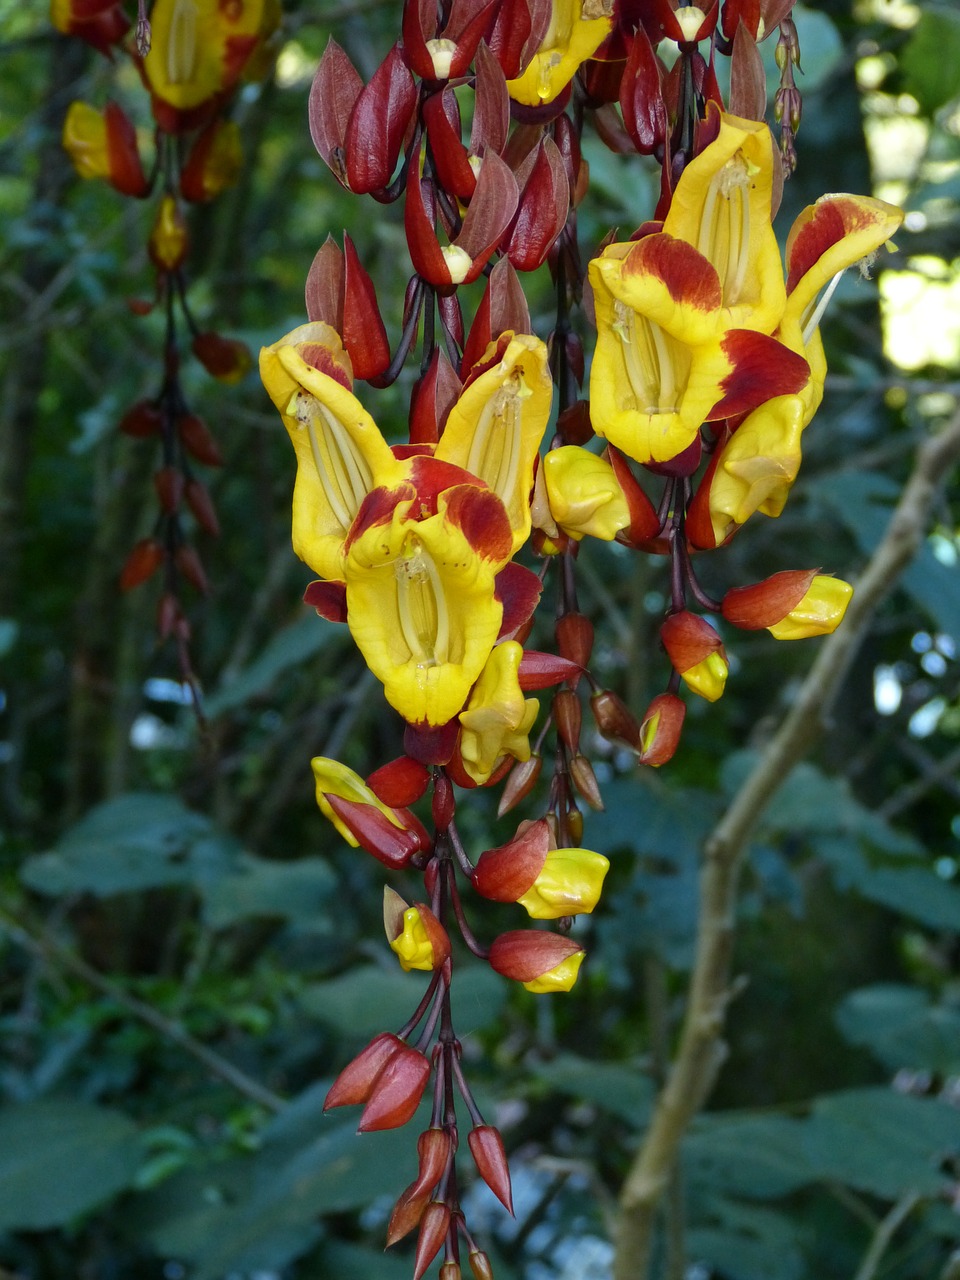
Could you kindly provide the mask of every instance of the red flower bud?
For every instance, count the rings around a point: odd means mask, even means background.
[[[582,754],[576,753],[569,762],[569,769],[570,775],[579,793],[592,809],[599,812],[604,810],[604,805],[598,781],[588,758]]]
[[[576,979],[579,961],[584,955],[583,949],[577,942],[563,935],[539,930],[516,930],[496,937],[490,947],[489,960],[492,968],[503,976],[521,983],[534,992],[569,990]]]
[[[168,466],[162,468],[155,473],[153,479],[161,506],[166,513],[173,514],[179,506],[184,490],[184,476],[178,467]]]
[[[661,83],[659,62],[645,30],[641,26],[633,36],[620,87],[619,100],[624,124],[639,153],[651,155],[665,141],[668,124],[668,116]]]
[[[440,831],[446,830],[454,819],[456,807],[454,790],[450,780],[442,774],[435,780],[432,804],[432,814],[435,826]]]
[[[161,432],[163,421],[162,413],[157,406],[147,401],[140,401],[133,405],[124,415],[119,424],[119,430],[128,435],[135,438],[147,438]]]
[[[163,546],[157,539],[151,537],[138,541],[129,554],[121,571],[119,584],[122,591],[128,591],[148,580],[163,561],[165,554]]]
[[[510,1174],[502,1138],[500,1132],[493,1126],[481,1125],[474,1128],[467,1137],[472,1155],[482,1178],[509,1212],[513,1214],[512,1192]]]
[[[465,344],[462,366],[465,376],[483,357],[489,344],[505,332],[530,333],[531,323],[525,296],[516,272],[507,259],[500,259],[492,270]]]
[[[252,366],[252,356],[246,344],[237,339],[225,338],[213,332],[197,334],[193,339],[191,346],[194,354],[209,374],[218,380],[230,385],[238,383],[245,376]]]
[[[766,628],[779,622],[799,604],[809,589],[819,570],[808,570],[782,571],[759,583],[730,590],[723,599],[721,610],[724,617],[734,625],[742,629],[757,630]]]
[[[330,38],[321,58],[310,92],[308,109],[311,137],[318,152],[342,185],[348,186],[345,160],[345,141],[348,125],[356,102],[363,88],[363,82],[346,53],[334,40]]]
[[[422,1218],[414,1262],[413,1280],[420,1280],[444,1243],[450,1224],[450,1208],[445,1204],[434,1200],[427,1207]]]
[[[357,1129],[361,1133],[400,1127],[409,1121],[418,1107],[431,1072],[430,1062],[421,1052],[401,1042],[400,1047],[388,1059],[374,1082]]]
[[[517,179],[522,185],[518,211],[502,243],[502,248],[515,268],[521,271],[532,271],[543,263],[565,224],[570,208],[570,193],[563,160],[557,147],[551,138],[545,137],[517,172]]]
[[[558,620],[555,633],[560,654],[584,669],[588,667],[593,645],[594,630],[591,622],[586,616],[576,613],[567,613]]]
[[[529,824],[506,844],[486,851],[482,854],[471,877],[477,892],[490,900],[502,902],[515,902],[527,892],[536,880],[544,866],[550,846],[550,833],[548,824],[543,818]]]
[[[386,370],[390,363],[390,348],[372,280],[362,265],[350,236],[344,233],[344,299],[342,309],[342,334],[344,345],[351,359],[355,377],[366,380],[377,377]]]
[[[218,537],[220,532],[219,522],[209,492],[205,486],[194,478],[186,482],[185,491],[185,497],[188,505],[201,528],[213,537]]]
[[[484,1251],[474,1250],[468,1254],[468,1260],[475,1280],[494,1280],[494,1273],[488,1256]]]
[[[411,396],[411,404],[409,418],[411,444],[433,444],[437,442],[449,412],[461,389],[461,383],[441,346],[434,349],[426,372],[415,382]]]
[[[544,689],[580,677],[583,668],[569,658],[529,649],[524,651],[518,670],[518,682],[523,692]]]
[[[202,594],[208,594],[210,589],[209,583],[199,554],[190,544],[182,543],[176,550],[174,558],[177,568],[188,581]]]
[[[640,728],[640,749],[639,762],[657,768],[671,759],[678,746],[685,716],[685,704],[676,694],[664,693],[654,698],[648,707]]]
[[[501,817],[514,808],[531,792],[539,777],[542,767],[542,757],[535,753],[526,762],[517,762],[512,769],[505,785],[498,805],[497,816]]]
[[[188,452],[201,463],[212,466],[222,466],[223,456],[216,441],[203,421],[198,415],[188,413],[180,416],[177,420],[177,428],[181,441]]]
[[[610,690],[597,691],[591,698],[591,706],[599,731],[607,739],[632,749],[638,749],[640,738],[640,723],[618,695]]]
[[[632,547],[649,550],[649,542],[656,537],[660,529],[660,520],[656,509],[635,477],[624,455],[612,446],[607,446],[606,456],[612,467],[618,484],[625,497],[630,517],[630,525],[619,534],[617,540]]]
[[[576,693],[571,689],[562,689],[553,698],[553,716],[561,739],[571,752],[578,752],[582,718],[581,705]]]
[[[378,798],[385,804],[393,808],[409,806],[424,795],[430,780],[430,773],[424,765],[404,755],[384,765],[368,776],[367,784]]]
[[[324,1111],[340,1106],[357,1104],[368,1101],[376,1081],[387,1062],[406,1046],[395,1034],[383,1032],[377,1035],[339,1074],[327,1094],[324,1103]]]

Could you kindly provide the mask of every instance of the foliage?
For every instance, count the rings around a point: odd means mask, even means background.
[[[184,369],[190,401],[215,426],[226,464],[209,478],[224,532],[216,545],[194,528],[216,591],[193,609],[193,667],[205,694],[205,723],[196,720],[174,655],[154,638],[152,598],[115,589],[128,548],[153,521],[143,445],[114,431],[125,406],[152,393],[161,330],[154,317],[132,317],[125,300],[152,288],[139,212],[105,186],[77,182],[59,145],[61,122],[71,99],[115,94],[136,114],[136,80],[50,31],[43,13],[0,0],[0,122],[4,394],[0,411],[0,803],[3,812],[0,1014],[0,1266],[28,1280],[283,1277],[401,1280],[410,1256],[381,1253],[390,1198],[416,1171],[403,1134],[364,1134],[321,1107],[334,1072],[421,989],[378,944],[382,870],[345,847],[315,810],[308,759],[335,754],[363,774],[400,749],[380,691],[339,636],[298,603],[307,576],[287,545],[292,463],[274,412],[253,376],[231,388]],[[785,778],[752,841],[739,901],[736,971],[745,977],[730,1008],[729,1056],[707,1110],[690,1130],[658,1237],[654,1274],[723,1279],[950,1280],[960,1245],[954,1202],[960,1171],[959,885],[957,491],[938,508],[936,527],[862,645],[813,757]],[[515,1165],[516,1224],[480,1185],[467,1191],[499,1280],[608,1275],[612,1208],[668,1064],[692,964],[703,841],[789,703],[811,659],[758,633],[730,641],[733,673],[722,703],[690,708],[681,751],[657,774],[597,739],[606,810],[587,819],[588,840],[614,863],[579,990],[546,1007],[477,966],[459,976],[465,1049],[483,1108],[496,1116]],[[960,362],[918,342],[905,359],[881,343],[880,305],[895,313],[910,282],[956,282],[960,144],[960,28],[952,6],[817,3],[799,13],[806,82],[797,174],[787,183],[779,226],[824,190],[874,190],[908,209],[907,227],[876,280],[844,281],[824,329],[831,374],[790,508],[726,549],[709,590],[766,577],[797,547],[804,561],[854,578],[880,540],[917,443],[956,412]],[[196,213],[194,310],[257,348],[303,320],[302,280],[320,243],[355,217],[308,142],[305,96],[332,26],[367,79],[377,64],[393,10],[287,4],[275,76],[241,91],[235,110],[249,156],[240,186]],[[647,658],[669,587],[662,572],[596,541],[582,550],[582,606],[598,624],[597,676],[639,710],[658,688]],[[654,181],[592,142],[588,158],[603,199],[580,227],[590,254],[611,225],[634,226]],[[399,314],[404,231],[388,211],[353,228],[387,316]],[[465,833],[484,847],[512,834],[479,792]],[[390,400],[400,422],[411,382],[406,374]],[[490,925],[510,928],[508,909],[490,905]],[[530,309],[550,309],[546,278]]]

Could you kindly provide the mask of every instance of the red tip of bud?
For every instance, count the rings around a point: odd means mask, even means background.
[[[640,728],[640,747],[639,762],[657,768],[671,759],[679,744],[686,709],[683,700],[673,693],[664,693],[654,698],[648,707]]]
[[[434,1200],[427,1207],[422,1217],[414,1263],[414,1273],[413,1280],[420,1280],[443,1245],[450,1223],[450,1208],[445,1204]]]
[[[426,792],[430,779],[430,772],[423,764],[404,755],[384,765],[368,776],[367,783],[379,800],[391,807],[406,807],[422,797]]]
[[[571,752],[576,753],[579,749],[579,744],[582,721],[582,713],[580,701],[574,689],[562,689],[554,696],[552,709],[555,723],[561,739]]]
[[[196,334],[192,341],[193,353],[209,374],[218,380],[228,384],[239,383],[252,366],[252,356],[248,347],[241,340],[226,338],[214,332]]]
[[[611,741],[635,750],[639,749],[640,735],[640,725],[636,718],[618,695],[611,691],[605,690],[596,692],[591,698],[591,707],[599,730],[604,737]]]

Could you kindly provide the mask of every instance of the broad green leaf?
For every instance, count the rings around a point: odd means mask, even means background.
[[[394,1280],[410,1280],[411,1266],[409,1258],[394,1252],[375,1251],[356,1244],[330,1240],[323,1243],[309,1275],[319,1280],[335,1277],[339,1280]]]
[[[806,1156],[803,1145],[803,1122],[782,1116],[747,1113],[742,1115],[717,1113],[701,1117],[684,1143],[684,1166],[689,1176],[702,1186],[723,1188],[726,1192],[760,1198],[778,1197],[796,1190],[810,1182],[816,1175]]]
[[[837,1009],[836,1020],[841,1032],[850,1043],[865,1046],[891,1070],[903,1067],[925,1068],[946,1077],[960,1074],[960,1010],[932,1004],[930,996],[920,988],[895,984],[876,984],[850,993]]]
[[[865,897],[933,928],[960,929],[960,886],[943,881],[931,868],[912,866],[907,868],[888,867],[872,869],[861,880],[857,890]]]
[[[337,880],[325,859],[309,857],[292,862],[277,862],[241,853],[235,866],[228,874],[217,877],[202,887],[204,920],[214,929],[226,928],[244,919],[262,916],[276,916],[304,923],[314,923],[319,928],[329,927],[329,902]]]
[[[136,1125],[123,1113],[80,1101],[47,1099],[5,1108],[0,1113],[0,1230],[37,1231],[64,1225],[104,1203],[132,1184],[144,1152]]]
[[[938,1100],[903,1095],[887,1088],[865,1088],[820,1097],[814,1104],[811,1116],[803,1123],[802,1145],[805,1159],[820,1178],[841,1182],[858,1190],[894,1200],[907,1192],[936,1196],[945,1190],[949,1181],[940,1166],[945,1157],[960,1146],[960,1112]]]
[[[284,628],[271,638],[257,658],[244,670],[222,687],[215,690],[205,703],[207,716],[214,718],[268,691],[275,679],[288,668],[309,661],[323,650],[347,644],[344,630],[317,617],[315,611],[310,610],[309,614]]]
[[[615,1114],[635,1129],[641,1127],[648,1117],[652,1098],[652,1084],[637,1066],[632,1068],[620,1063],[607,1063],[580,1057],[571,1053],[563,1053],[553,1059],[535,1064],[533,1070],[535,1076],[560,1093],[595,1104],[602,1109]]]

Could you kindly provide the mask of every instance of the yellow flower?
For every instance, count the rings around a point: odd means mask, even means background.
[[[578,541],[586,535],[609,541],[630,524],[630,514],[626,498],[618,482],[613,468],[607,459],[577,446],[562,446],[547,453],[542,464],[551,515],[562,531]]]
[[[450,472],[468,481],[470,477],[449,465],[418,457],[420,484],[374,492],[351,530],[344,563],[348,625],[369,667],[382,682],[388,702],[409,722],[443,725],[461,710],[496,641],[504,610],[495,593],[495,575],[510,559],[512,540],[505,509],[495,494],[469,483],[454,484],[429,498],[428,481],[432,471],[443,481]]]
[[[773,396],[800,392],[810,374],[804,359],[764,333],[730,326],[730,309],[723,306],[723,287],[716,269],[693,245],[664,233],[654,233],[634,242],[610,245],[588,265],[594,292],[598,335],[590,381],[592,421],[596,432],[640,463],[669,461],[694,443],[702,423],[747,412]]]
[[[480,785],[488,780],[503,757],[509,755],[522,762],[530,758],[529,734],[539,710],[539,702],[535,699],[525,699],[519,685],[518,670],[523,654],[522,646],[515,641],[506,641],[494,647],[472,692],[466,708],[459,716],[461,725],[460,752],[464,767],[473,781]]]
[[[156,0],[151,12],[152,45],[144,61],[144,73],[153,96],[177,111],[190,111],[234,86],[260,42],[276,22],[276,7],[261,0]]]
[[[531,981],[522,982],[522,986],[532,994],[546,994],[570,991],[576,982],[580,967],[585,957],[585,951],[579,950],[552,968]]]
[[[552,388],[546,345],[533,335],[519,334],[511,337],[499,361],[466,384],[449,415],[434,457],[455,464],[485,482],[502,500],[509,516],[513,537],[513,553],[526,541],[530,531],[530,491],[532,487],[534,462],[551,412]]]
[[[395,458],[369,414],[352,393],[352,365],[337,332],[326,323],[318,322],[302,325],[260,353],[260,370],[263,383],[282,417],[296,452],[298,468],[294,491],[292,540],[295,553],[323,578],[337,580],[343,577],[342,553],[344,540],[366,495],[377,486],[396,484],[407,474],[407,468]]]
[[[68,109],[63,128],[62,141],[79,176],[85,179],[111,179],[111,166],[108,148],[107,127],[104,113],[83,101],[73,101]]]
[[[173,272],[180,266],[186,254],[188,246],[188,236],[186,222],[175,198],[166,194],[161,201],[149,240],[149,250],[151,258],[160,269]]]
[[[400,830],[404,825],[396,811],[380,801],[372,790],[356,772],[332,758],[317,757],[310,760],[315,780],[317,805],[347,842],[353,847],[358,847],[359,841],[332,808],[327,798],[331,795],[352,803],[372,806]]]
[[[554,919],[592,912],[599,900],[604,879],[609,867],[609,860],[601,854],[580,848],[549,849],[542,868],[531,887],[516,900],[535,919]]]
[[[403,970],[408,972],[414,969],[429,971],[442,967],[450,955],[449,936],[427,904],[418,903],[408,907],[403,898],[389,887],[385,887],[383,907],[384,926],[389,945],[398,957]]]
[[[550,23],[538,49],[520,76],[507,82],[508,94],[516,101],[533,107],[552,101],[567,86],[582,63],[590,58],[611,31],[613,10],[612,0],[552,0]]]

